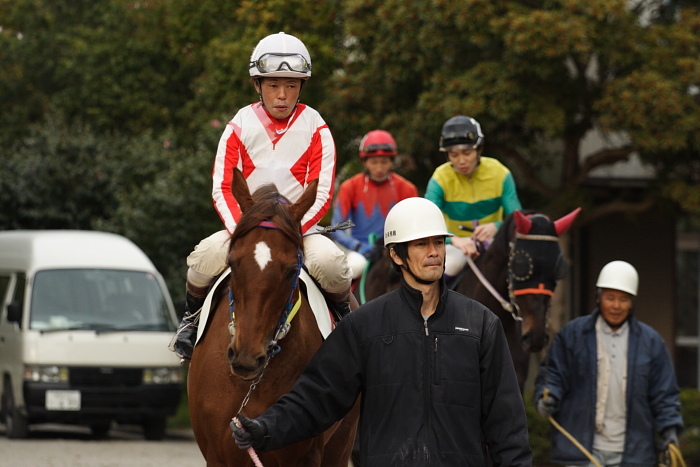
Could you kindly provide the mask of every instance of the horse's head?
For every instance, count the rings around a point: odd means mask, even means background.
[[[228,358],[233,374],[247,380],[254,379],[262,374],[270,356],[275,352],[275,346],[289,313],[299,296],[297,283],[303,256],[303,247],[301,229],[301,219],[315,201],[318,181],[312,181],[297,202],[293,204],[279,194],[273,184],[260,187],[252,196],[242,173],[235,168],[232,186],[232,192],[239,204],[242,214],[231,238],[228,260],[231,271],[230,288],[232,321],[230,326],[233,336],[227,350]]]
[[[538,352],[546,346],[549,337],[546,330],[547,314],[557,281],[565,277],[568,272],[569,266],[564,257],[559,242],[559,236],[568,229],[580,211],[580,207],[557,221],[551,221],[547,216],[540,214],[525,215],[516,210],[513,217],[515,222],[514,234],[511,239],[508,266],[508,273],[511,298],[518,306],[522,320],[521,334],[523,349],[529,352]]]

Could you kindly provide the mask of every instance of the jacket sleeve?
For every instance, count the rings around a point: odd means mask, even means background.
[[[549,390],[549,395],[561,401],[567,392],[567,386],[569,366],[567,359],[565,338],[566,328],[564,328],[556,334],[552,344],[549,349],[545,358],[540,365],[535,384],[534,398],[535,402],[543,397],[544,389]]]
[[[352,199],[354,198],[353,187],[348,179],[339,188],[335,204],[333,209],[332,224],[333,225],[346,220],[354,220],[352,206]],[[331,237],[337,242],[350,250],[355,250],[361,243],[358,239],[354,238],[348,230],[339,230],[331,233]]]
[[[529,445],[527,420],[522,396],[520,392],[514,367],[500,319],[495,318],[489,325],[482,340],[481,371],[482,425],[484,440],[487,445],[494,466],[511,467],[521,466],[526,467],[532,466],[532,453]]]
[[[302,219],[302,232],[305,233],[315,225],[325,216],[331,205],[333,196],[335,175],[336,153],[334,141],[329,128],[319,116],[320,125],[312,138],[311,144],[309,148],[309,159],[306,185],[318,177],[319,181],[317,190],[317,194],[315,202]]]
[[[502,203],[504,211],[504,217],[509,215],[518,210],[523,210],[518,196],[515,182],[512,174],[509,171],[503,182]]]
[[[431,201],[439,207],[442,211],[444,207],[445,200],[443,187],[440,185],[435,178],[431,178],[428,183],[425,194],[425,198]]]
[[[294,385],[289,393],[283,396],[258,418],[267,426],[270,438],[265,450],[274,450],[317,435],[329,428],[332,424],[344,417],[353,406],[361,390],[361,362],[359,346],[352,325],[352,316],[348,315],[338,325],[319,349],[303,373]]]
[[[399,198],[396,202],[409,198],[414,197],[418,197],[418,193],[417,188],[413,183],[402,177],[398,176],[396,178],[398,181],[399,191]]]
[[[684,425],[680,411],[681,407],[679,400],[680,393],[676,381],[673,362],[665,344],[659,335],[654,333],[652,346],[655,350],[651,362],[652,367],[649,372],[651,380],[649,384],[650,389],[649,398],[656,430],[659,434],[666,428],[673,426],[677,428],[678,432],[682,431]]]
[[[229,233],[233,232],[241,214],[240,208],[231,191],[231,185],[233,177],[233,168],[238,166],[241,160],[240,153],[242,147],[240,139],[240,127],[234,123],[235,118],[228,123],[220,139],[215,158],[212,174],[213,182],[212,195],[214,206]]]

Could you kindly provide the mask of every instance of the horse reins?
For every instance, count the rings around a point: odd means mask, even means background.
[[[470,256],[466,254],[466,259],[469,266],[482,284],[502,306],[516,321],[522,321],[522,317],[518,316],[519,310],[517,304],[513,301],[506,301],[488,280],[481,271]]]

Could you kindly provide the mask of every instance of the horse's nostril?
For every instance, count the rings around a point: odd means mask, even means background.
[[[233,361],[235,357],[235,353],[233,349],[229,346],[227,350],[227,357],[230,363],[231,362]]]

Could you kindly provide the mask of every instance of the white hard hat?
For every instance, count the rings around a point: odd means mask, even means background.
[[[596,285],[600,289],[613,289],[623,291],[635,296],[637,295],[639,278],[636,269],[629,263],[622,261],[612,261],[603,267],[600,272]]]
[[[278,77],[299,78],[305,80],[311,76],[311,59],[308,51],[303,42],[294,36],[282,32],[270,35],[262,39],[255,48],[251,56],[249,66],[249,73],[251,77]]]
[[[438,236],[452,237],[453,235],[448,232],[443,214],[437,206],[430,200],[418,197],[411,197],[403,200],[396,204],[389,212],[386,218],[384,228],[384,247],[397,243],[402,243],[417,239]]]

